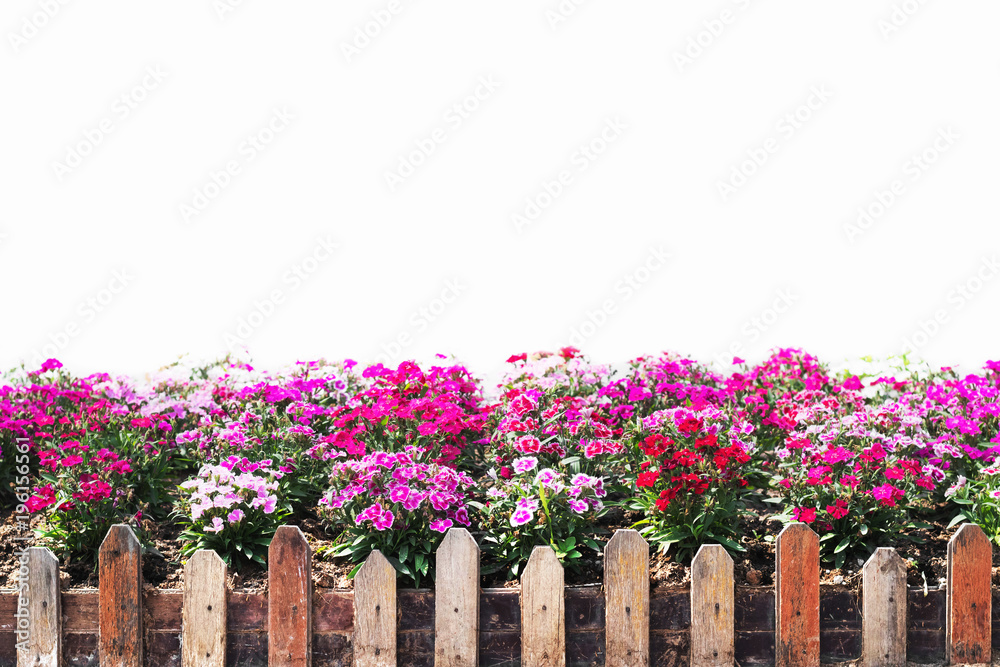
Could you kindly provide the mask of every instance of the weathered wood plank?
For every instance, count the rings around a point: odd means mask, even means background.
[[[354,581],[354,629],[353,642],[355,667],[396,667],[396,628],[397,624],[396,605],[396,574],[394,568],[378,550],[374,550],[356,575]]]
[[[17,650],[17,664],[21,667],[58,667],[61,653],[61,619],[58,559],[47,548],[31,547],[25,551],[20,567],[28,567],[28,590],[21,593],[27,600],[26,609],[20,603],[16,616],[16,641],[27,645],[27,650]],[[19,615],[26,612],[26,616]]]
[[[775,663],[777,667],[814,667],[820,664],[819,599],[819,538],[805,523],[795,523],[785,527],[777,537],[775,582],[776,586],[776,604]]]
[[[863,664],[867,667],[906,667],[906,605],[907,597],[905,564],[893,548],[880,547],[871,556],[863,568]]]
[[[141,547],[131,528],[125,524],[116,524],[109,531],[99,551],[99,652],[101,667],[142,667],[143,659]]]
[[[649,623],[650,609],[649,586],[649,549],[647,543],[636,530],[617,530],[606,546],[604,559],[606,612],[606,665],[628,665],[632,667],[645,667],[649,665]]]
[[[734,565],[732,559],[723,546],[716,544],[700,546],[692,563],[691,578],[691,619],[690,638],[692,667],[732,665],[734,660]]]
[[[522,656],[521,667],[565,667],[564,569],[550,546],[535,546],[521,579]]]
[[[307,667],[311,666],[312,624],[312,586],[311,551],[303,533],[297,526],[285,525],[278,528],[269,546],[268,559],[268,663],[270,667]]]
[[[972,524],[963,524],[949,542],[948,547],[946,621],[946,659],[951,664],[970,664],[991,663],[991,586],[992,549],[989,541],[979,526]]]
[[[466,528],[453,528],[449,530],[436,553],[435,628],[435,658],[434,663],[436,667],[476,667],[478,663],[479,607],[480,591],[479,583],[480,549]]]
[[[227,619],[227,567],[218,554],[210,550],[199,550],[186,562],[184,574],[184,595],[182,611],[182,667],[225,667]]]

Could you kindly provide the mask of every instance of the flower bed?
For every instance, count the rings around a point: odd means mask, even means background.
[[[483,550],[483,573],[497,580],[517,579],[534,546],[549,545],[572,575],[599,580],[601,551],[613,528],[636,526],[665,561],[687,564],[699,544],[720,543],[739,561],[750,544],[766,544],[775,531],[766,522],[804,521],[820,534],[823,569],[847,574],[877,546],[911,538],[918,541],[965,520],[979,523],[993,542],[1000,536],[1000,486],[995,459],[1000,449],[1000,363],[990,361],[978,375],[902,365],[889,375],[836,373],[801,350],[778,350],[757,366],[738,362],[725,373],[673,354],[639,358],[620,369],[593,363],[568,347],[556,354],[514,355],[499,387],[486,387],[460,364],[360,368],[352,361],[302,363],[273,374],[228,360],[200,368],[173,366],[142,383],[101,373],[77,378],[52,359],[38,369],[17,369],[5,375],[0,392],[0,505],[13,516],[8,536],[31,534],[83,574],[92,567],[99,543],[112,524],[127,522],[150,547],[157,533],[174,535],[175,547],[159,549],[177,566],[195,548],[213,548],[237,571],[251,574],[264,568],[270,538],[281,523],[312,521],[329,538],[315,557],[359,564],[376,548],[388,556],[403,583],[419,587],[434,579],[434,551],[450,526],[468,526]],[[933,585],[940,574],[915,557],[910,568]]]

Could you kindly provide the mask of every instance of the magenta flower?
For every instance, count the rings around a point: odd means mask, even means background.
[[[394,515],[393,512],[386,510],[373,519],[373,525],[378,531],[386,530],[392,527],[394,519]]]
[[[430,529],[438,532],[445,533],[453,524],[452,519],[441,519],[443,520],[432,521],[429,525]]]
[[[536,457],[527,456],[514,460],[513,464],[513,468],[516,473],[525,473],[535,468],[538,462]]]
[[[582,514],[586,513],[589,509],[589,503],[585,500],[574,500],[572,499],[567,501],[567,503],[572,510],[578,514]]]
[[[529,522],[533,517],[533,513],[525,509],[517,509],[511,514],[510,522],[513,527],[517,527]]]
[[[410,493],[410,488],[404,485],[399,485],[391,489],[389,494],[391,502],[397,503],[404,502]]]

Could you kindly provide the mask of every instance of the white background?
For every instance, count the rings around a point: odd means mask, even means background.
[[[0,368],[56,356],[77,373],[151,371],[185,353],[208,359],[244,343],[257,366],[274,367],[299,359],[420,360],[451,353],[481,374],[492,373],[511,354],[575,343],[597,361],[617,361],[670,349],[707,361],[760,360],[772,346],[798,346],[831,361],[901,353],[905,340],[933,365],[959,364],[969,372],[997,356],[1000,285],[992,259],[1000,247],[996,200],[1000,105],[1000,5],[989,1],[846,0],[834,3],[769,0],[675,2],[410,0],[342,3],[187,0],[165,3],[4,0],[0,15],[0,266],[3,289]],[[430,140],[434,149],[399,183],[385,177]],[[241,169],[222,189],[209,185],[230,160]],[[879,211],[879,194],[888,205],[862,229],[858,207]],[[451,283],[459,293],[449,304],[435,301]],[[275,108],[295,116],[286,126],[274,120]],[[670,254],[665,264],[650,261],[652,248]],[[261,132],[261,150],[244,143]],[[339,245],[329,256],[317,239]]]

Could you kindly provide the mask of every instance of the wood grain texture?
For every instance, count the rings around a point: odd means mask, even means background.
[[[215,551],[207,550],[197,550],[184,566],[184,594],[182,610],[182,667],[225,667],[227,620],[227,567]]]
[[[989,541],[980,527],[972,524],[963,524],[949,542],[947,571],[946,634],[946,659],[951,664],[972,664],[991,663],[991,583],[992,549]]]
[[[564,569],[550,546],[535,546],[521,579],[521,611],[522,667],[565,667],[565,657]]]
[[[785,527],[777,538],[775,579],[776,589],[775,602],[776,606],[775,663],[777,667],[814,667],[820,664],[819,619],[819,538],[805,523],[794,523]]]
[[[28,590],[21,593],[21,597],[27,598],[26,610],[19,601],[17,614],[26,613],[27,617],[15,616],[16,641],[26,645],[27,650],[17,650],[17,663],[19,667],[58,667],[61,654],[61,618],[58,559],[46,548],[32,547],[26,550],[26,558],[21,560],[22,567],[26,559],[28,570]]]
[[[480,589],[479,585],[480,549],[467,529],[452,527],[447,533],[436,553],[435,624],[435,652],[434,663],[436,667],[476,667],[478,663],[479,609]]]
[[[99,551],[99,647],[100,663],[102,667],[143,667],[141,547],[131,528],[124,524],[116,524],[109,531]]]
[[[701,546],[692,562],[691,575],[691,617],[690,638],[692,667],[732,665],[734,660],[735,627],[734,622],[734,594],[733,561],[723,546],[716,544]]]
[[[312,627],[312,588],[311,551],[303,533],[297,526],[285,525],[278,528],[269,546],[268,561],[268,667],[311,667]]]
[[[893,548],[880,547],[871,556],[863,568],[863,664],[867,667],[906,667],[906,643],[907,621],[906,606],[907,596],[905,564]]]
[[[355,667],[396,667],[396,629],[397,624],[396,577],[395,569],[378,550],[374,549],[356,575],[354,581],[354,627],[353,642]]]
[[[606,633],[606,665],[627,665],[631,667],[645,667],[649,665],[649,620],[650,616],[649,577],[649,545],[636,530],[617,530],[605,548],[604,565],[605,575]]]

